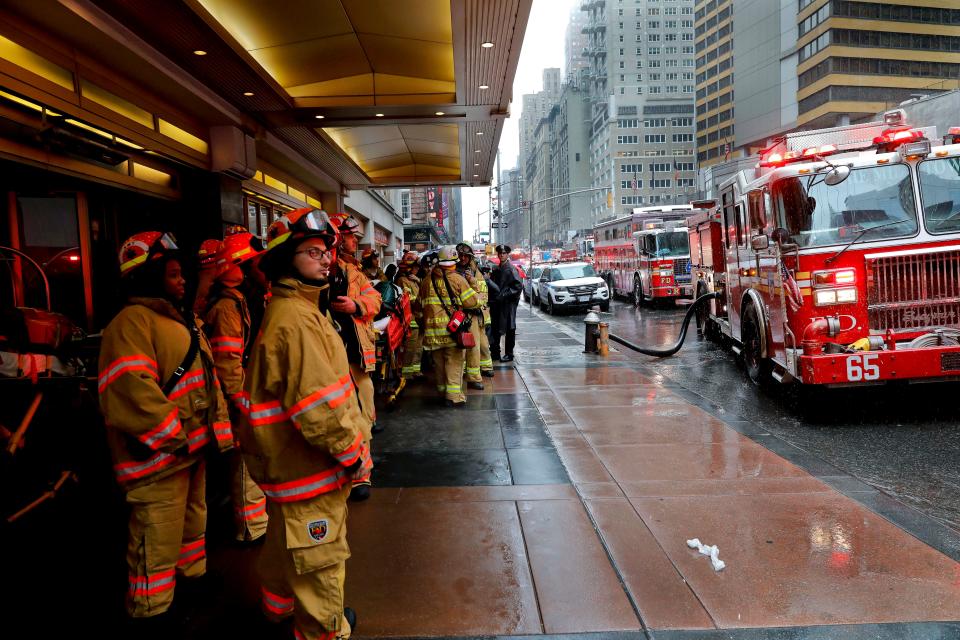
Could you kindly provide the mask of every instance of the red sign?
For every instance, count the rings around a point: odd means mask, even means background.
[[[374,230],[375,243],[382,246],[387,246],[389,243],[389,236],[388,232],[375,225]]]

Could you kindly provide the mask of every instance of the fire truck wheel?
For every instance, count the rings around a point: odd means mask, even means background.
[[[642,284],[640,278],[636,277],[635,276],[633,286],[633,302],[635,306],[639,307],[643,305],[644,301],[643,289]]]
[[[753,304],[748,304],[744,310],[741,323],[743,348],[742,355],[747,375],[754,384],[761,385],[769,379],[772,368],[770,361],[762,356],[762,339],[760,333],[760,324],[758,312]]]

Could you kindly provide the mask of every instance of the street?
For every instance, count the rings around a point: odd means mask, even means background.
[[[764,427],[770,433],[806,451],[866,483],[960,532],[960,433],[955,402],[956,384],[866,387],[859,389],[801,389],[775,385],[761,389],[750,382],[732,351],[698,336],[692,320],[686,342],[678,354],[666,359],[651,358],[612,344],[642,365],[731,412]],[[610,332],[637,344],[648,346],[672,344],[679,332],[684,308],[636,308],[631,304],[615,300],[604,320],[610,321]],[[581,335],[583,328],[581,312],[567,312],[552,319]],[[531,310],[524,304],[519,313],[525,317]]]

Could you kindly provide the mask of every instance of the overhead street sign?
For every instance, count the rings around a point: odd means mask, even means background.
[[[494,222],[491,224],[491,228],[508,228],[508,223],[506,222]]]

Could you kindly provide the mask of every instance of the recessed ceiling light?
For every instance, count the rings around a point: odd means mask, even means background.
[[[207,52],[205,50],[201,50],[197,49],[199,50],[194,50],[193,53],[198,56],[202,56],[207,55]]]
[[[318,119],[323,119],[326,117],[323,115],[316,115],[315,118]]]
[[[489,85],[479,85],[479,89],[481,90],[485,90],[489,89]]]
[[[248,91],[243,93],[244,96],[253,96],[254,94],[255,93],[251,92]]]
[[[478,167],[480,166],[480,163],[474,163],[476,164],[473,166]]]
[[[445,114],[445,112],[441,111],[437,111],[435,115],[440,116],[446,115]]]
[[[477,130],[476,135],[481,136],[483,135],[483,132],[482,131],[478,131]]]
[[[476,153],[481,153],[481,150],[480,149],[476,149],[475,152]]]
[[[484,48],[491,48],[495,45],[494,44],[493,42],[486,41],[488,42],[484,42],[480,45]]]
[[[375,113],[376,117],[384,117],[384,114],[382,113]]]
[[[473,177],[477,178],[478,176],[479,178],[479,174],[473,174]]]

